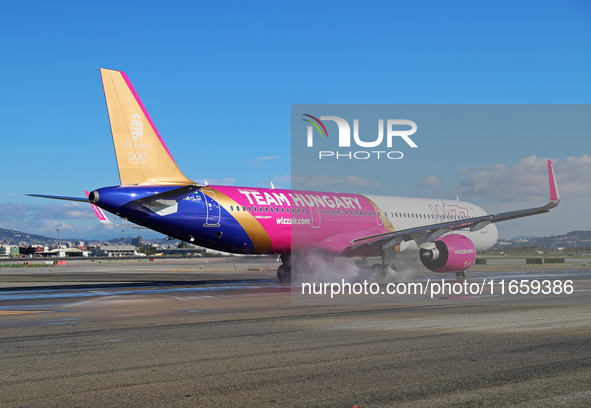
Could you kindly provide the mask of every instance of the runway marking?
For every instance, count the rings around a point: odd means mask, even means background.
[[[26,314],[45,313],[49,311],[0,311],[0,315],[7,315]]]

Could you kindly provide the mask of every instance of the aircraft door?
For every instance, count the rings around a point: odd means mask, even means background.
[[[216,195],[214,191],[205,189],[202,189],[198,192],[201,194],[206,206],[206,221],[205,226],[212,227],[220,225],[220,221],[221,217],[220,208]]]
[[[310,212],[311,216],[311,224],[312,228],[320,228],[321,222],[321,215],[320,208],[316,207],[309,207]]]

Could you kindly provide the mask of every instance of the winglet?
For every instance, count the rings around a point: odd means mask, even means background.
[[[547,210],[555,207],[560,203],[560,197],[552,164],[550,160],[548,160],[548,170],[549,186],[550,200],[546,206]]]
[[[109,225],[113,224],[106,216],[102,210],[94,204],[91,203],[91,206],[97,218],[101,223]],[[90,194],[86,191],[85,191],[87,198]]]

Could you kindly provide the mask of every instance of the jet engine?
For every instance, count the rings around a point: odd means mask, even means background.
[[[441,273],[448,272],[459,272],[467,270],[474,263],[476,253],[474,243],[468,238],[459,234],[449,234],[430,243],[422,246],[420,250],[420,259],[424,266],[432,271]]]

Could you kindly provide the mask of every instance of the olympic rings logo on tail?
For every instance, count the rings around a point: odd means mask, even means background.
[[[145,152],[140,153],[138,152],[133,152],[129,151],[127,155],[128,158],[133,165],[138,164],[142,165],[147,161],[148,157],[147,153]]]

